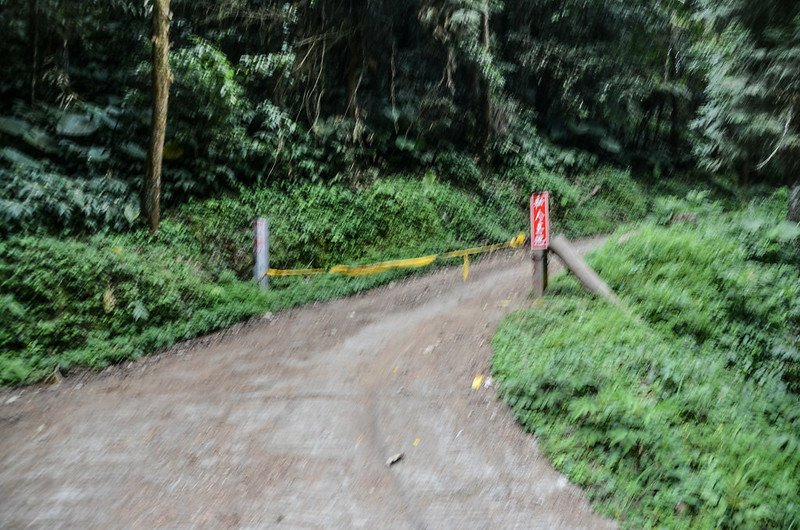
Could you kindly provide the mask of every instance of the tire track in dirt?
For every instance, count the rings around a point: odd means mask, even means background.
[[[475,374],[489,375],[490,341],[497,323],[507,313],[528,303],[530,264],[524,251],[490,257],[473,265],[469,282],[463,283],[457,268],[444,269],[343,300],[304,306],[206,340],[192,342],[166,354],[80,381],[69,379],[57,387],[4,393],[0,399],[0,527],[150,528],[154,527],[277,528],[453,528],[611,528],[615,524],[594,514],[581,492],[556,473],[538,451],[534,438],[523,432],[492,387],[470,388]],[[402,452],[405,458],[390,468],[384,464],[389,455]],[[599,243],[592,239],[581,244],[585,250]]]

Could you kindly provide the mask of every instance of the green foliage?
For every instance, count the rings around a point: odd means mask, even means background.
[[[251,220],[257,216],[268,217],[271,223],[272,263],[279,267],[312,266],[317,267],[369,257],[370,252],[389,253],[395,256],[416,252],[438,251],[467,244],[504,241],[519,231],[528,229],[527,211],[530,190],[549,190],[554,193],[554,221],[558,230],[573,234],[587,234],[612,229],[620,222],[627,222],[643,217],[645,210],[643,195],[626,172],[604,171],[581,178],[581,185],[572,185],[565,179],[549,173],[530,174],[523,171],[483,182],[480,197],[440,181],[432,173],[421,181],[406,177],[393,177],[379,180],[359,192],[342,185],[304,184],[283,188],[242,189],[237,195],[190,204],[182,208],[175,218],[203,247],[202,252],[213,266],[230,268],[245,279],[253,265],[250,254]],[[162,230],[164,237],[179,245],[186,244],[181,239],[172,239],[175,225],[169,219]],[[581,201],[596,185],[602,188],[591,198]]]
[[[727,360],[743,372],[754,377],[771,376],[775,371],[784,372],[784,363],[792,360],[783,355],[799,347],[793,334],[800,322],[800,279],[796,267],[789,264],[768,264],[747,260],[746,246],[733,234],[746,233],[744,237],[772,239],[773,224],[762,227],[768,238],[755,232],[744,233],[741,223],[732,225],[738,230],[724,231],[710,227],[677,226],[670,229],[643,227],[637,235],[613,253],[609,252],[596,257],[594,262],[599,274],[637,306],[637,311],[660,331],[692,339],[700,346],[726,353]],[[786,381],[797,386],[800,381]]]
[[[508,171],[504,178],[515,185],[518,191],[514,199],[520,209],[528,209],[527,199],[534,191],[549,191],[551,199],[551,219],[556,230],[572,236],[614,231],[619,225],[643,218],[647,212],[647,203],[643,190],[631,177],[629,172],[608,167],[571,179],[549,171],[532,169],[525,166],[516,166]]]
[[[179,145],[189,157],[200,155],[209,162],[238,160],[247,156],[248,141],[244,127],[246,115],[252,108],[236,78],[236,71],[226,56],[208,42],[194,37],[193,46],[179,50],[170,55],[170,67],[175,80],[171,88],[170,113],[171,140]],[[197,169],[199,173],[195,178],[208,179],[229,177],[224,169],[217,170],[212,166]]]
[[[396,177],[377,181],[360,193],[342,185],[304,184],[284,189],[275,187],[243,190],[235,196],[189,204],[176,217],[197,242],[202,242],[202,251],[212,263],[231,268],[244,278],[252,267],[250,223],[255,216],[269,217],[272,246],[271,260],[275,267],[326,266],[341,262],[368,258],[372,255],[400,257],[407,253],[445,249],[469,243],[502,241],[525,229],[525,213],[514,208],[495,208],[493,203],[482,203],[477,197],[431,178],[421,183],[412,179]],[[172,239],[173,226],[168,220],[164,229],[164,237]]]
[[[677,2],[669,0],[610,3],[597,0],[533,1],[402,0],[386,3],[256,1],[216,2],[175,2],[171,26],[170,62],[174,80],[171,89],[163,186],[166,206],[255,183],[312,181],[363,184],[381,175],[435,171],[442,178],[474,190],[488,171],[502,171],[519,165],[575,178],[606,165],[655,168],[660,172],[697,165],[711,169],[752,170],[774,150],[778,156],[763,170],[789,179],[796,164],[796,104],[800,18],[796,6],[783,0],[769,0],[752,7],[744,0]],[[150,118],[149,35],[146,4],[122,0],[96,4],[49,0],[36,3],[6,2],[0,26],[9,51],[0,58],[7,79],[0,83],[0,115],[31,123],[20,138],[0,127],[12,157],[53,163],[47,170],[72,178],[113,177],[137,188],[142,177]]]
[[[257,312],[263,304],[263,298],[255,286],[210,278],[196,263],[171,253],[169,249],[157,244],[139,246],[124,237],[95,236],[86,241],[26,237],[11,239],[0,247],[0,284],[17,308],[8,320],[0,344],[2,370],[0,380],[4,384],[36,380],[57,366],[63,370],[75,365],[102,367],[110,363],[139,356],[179,340],[232,323]]]
[[[644,188],[632,178],[630,172],[608,167],[603,167],[593,173],[580,176],[576,180],[583,191],[577,205],[568,213],[572,218],[571,224],[574,228],[566,231],[570,234],[582,234],[607,233],[616,230],[621,226],[632,221],[642,219],[648,212],[648,203]]]
[[[597,505],[632,528],[791,527],[800,516],[796,498],[800,441],[798,434],[797,397],[787,394],[778,381],[769,381],[770,387],[760,386],[726,367],[723,358],[699,354],[690,343],[663,337],[643,323],[612,307],[582,299],[566,298],[548,301],[539,309],[515,315],[503,324],[495,341],[494,371],[500,383],[501,392],[525,427],[536,433],[554,464],[577,483],[588,488]]]
[[[174,80],[170,88],[169,117],[164,158],[164,196],[169,201],[187,194],[202,195],[212,191],[233,187],[238,182],[253,178],[244,162],[250,158],[259,158],[267,149],[260,140],[247,135],[247,126],[255,111],[237,78],[237,72],[225,54],[205,40],[191,36],[191,46],[179,49],[170,55],[170,67]],[[145,84],[127,93],[124,119],[128,124],[128,135],[132,138],[147,137],[149,124],[149,114],[139,111],[149,100],[149,88]],[[149,63],[140,63],[137,74],[141,80],[148,79]]]
[[[466,187],[475,187],[481,179],[481,172],[474,160],[463,153],[452,151],[448,151],[439,155],[436,160],[436,168],[439,175],[459,185]]]
[[[138,198],[125,181],[107,177],[96,177],[88,179],[74,179],[40,169],[18,165],[10,170],[0,168],[0,214],[3,218],[0,233],[8,233],[16,231],[33,231],[43,228],[64,233],[72,232],[97,231],[103,228],[121,229],[130,227],[139,216]]]
[[[85,241],[63,241],[52,238],[14,238],[0,245],[0,284],[4,292],[0,311],[4,324],[0,334],[0,386],[34,382],[56,369],[64,373],[80,367],[98,369],[113,363],[136,358],[180,341],[219,329],[253,316],[317,300],[326,300],[356,293],[390,281],[408,272],[398,271],[362,278],[323,276],[308,280],[274,281],[272,290],[263,291],[250,282],[239,282],[229,271],[213,274],[204,268],[199,255],[187,255],[168,244],[150,241],[145,245],[129,236],[95,236]]]
[[[752,172],[764,170],[766,180],[777,177],[794,178],[797,148],[800,144],[796,123],[797,90],[800,85],[800,11],[797,4],[778,1],[765,2],[756,6],[742,0],[728,0],[722,3],[705,0],[699,2],[696,16],[706,27],[705,35],[693,47],[693,64],[705,77],[704,99],[691,126],[699,134],[693,147],[699,163],[710,170],[736,170],[745,183]]]
[[[271,218],[271,265],[278,267],[317,266],[413,256],[475,243],[505,241],[524,228],[524,215],[503,218],[478,198],[443,183],[397,178],[379,181],[360,193],[340,185],[305,184],[285,191],[277,188],[243,189],[240,195],[189,204],[163,223],[157,239],[141,231],[125,235],[96,235],[88,238],[12,237],[0,245],[0,283],[4,326],[0,334],[0,385],[35,381],[56,368],[66,371],[76,366],[100,368],[114,362],[134,358],[185,339],[220,328],[258,314],[314,300],[322,300],[357,292],[408,273],[404,270],[361,279],[326,277],[273,281],[273,289],[263,293],[248,280],[252,270],[252,220],[257,214]]]
[[[794,527],[800,519],[796,493],[800,487],[800,336],[800,275],[795,262],[761,261],[757,250],[780,238],[784,246],[798,245],[798,233],[770,212],[770,203],[778,198],[730,215],[709,206],[705,218],[669,226],[645,224],[621,243],[608,245],[591,257],[590,262],[629,305],[625,310],[577,295],[578,287],[572,279],[561,275],[555,282],[555,296],[545,298],[541,306],[512,315],[500,327],[494,341],[493,369],[503,395],[525,427],[536,433],[553,463],[577,483],[586,487],[599,507],[632,528]],[[761,230],[742,231],[757,216],[764,223]]]
[[[557,144],[552,141],[559,136],[552,133],[548,136],[537,125],[537,114],[531,110],[525,110],[524,106],[516,104],[507,104],[514,116],[504,133],[496,139],[493,146],[496,162],[510,168],[526,167],[538,171],[548,171],[571,176],[582,173],[591,173],[598,168],[600,158],[589,151]]]
[[[70,233],[79,232],[94,232],[104,229],[123,230],[131,227],[139,214],[138,187],[132,184],[120,167],[131,161],[119,146],[112,145],[121,109],[111,103],[101,106],[83,102],[64,109],[43,105],[34,108],[16,107],[15,118],[0,117],[0,133],[8,145],[0,150],[0,214],[5,219],[0,233],[45,231]]]

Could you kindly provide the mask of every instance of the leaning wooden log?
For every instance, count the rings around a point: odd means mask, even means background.
[[[549,249],[559,257],[569,271],[592,293],[603,298],[616,305],[621,305],[620,299],[589,265],[583,260],[567,239],[562,236],[556,236],[550,242]]]

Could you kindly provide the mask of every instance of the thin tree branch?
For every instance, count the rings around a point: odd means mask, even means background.
[[[772,158],[776,155],[783,146],[783,143],[788,133],[789,128],[793,115],[793,109],[790,109],[788,115],[787,119],[782,136],[778,142],[775,148],[771,154],[763,161],[756,166],[756,170],[759,171],[769,163]]]

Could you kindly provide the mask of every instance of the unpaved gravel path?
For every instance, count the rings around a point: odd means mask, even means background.
[[[3,394],[0,404],[0,527],[145,528],[471,528],[607,528],[614,524],[594,514],[581,491],[552,469],[540,453],[533,438],[521,430],[492,387],[470,388],[476,374],[489,375],[490,339],[502,316],[527,303],[531,267],[524,251],[491,257],[473,266],[469,282],[463,283],[457,268],[446,269],[338,301],[302,307],[170,353],[78,382],[70,378],[55,387]],[[385,465],[390,455],[403,452],[404,458],[390,468]]]

